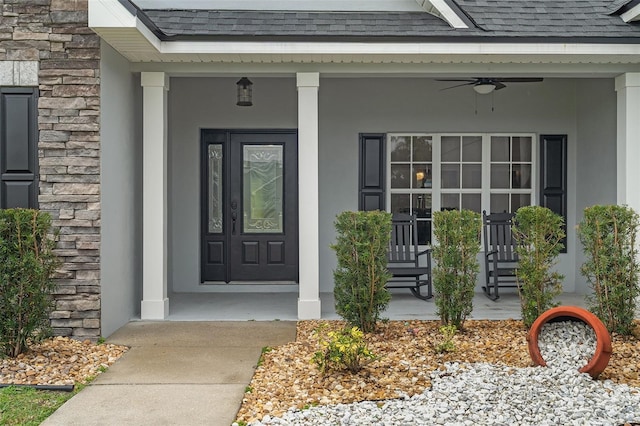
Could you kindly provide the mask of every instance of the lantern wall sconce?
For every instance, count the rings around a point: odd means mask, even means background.
[[[252,87],[253,83],[246,77],[242,77],[237,83],[237,106],[252,106]]]

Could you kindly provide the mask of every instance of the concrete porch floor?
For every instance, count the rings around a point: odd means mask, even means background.
[[[297,293],[265,293],[174,293],[169,296],[170,311],[167,321],[245,321],[249,320],[262,321],[274,320],[291,321],[297,320]],[[423,301],[412,296],[408,290],[398,290],[393,292],[391,301],[387,310],[381,316],[393,320],[426,319],[438,319],[434,300]],[[476,293],[473,302],[473,311],[469,319],[520,319],[520,302],[516,293],[506,290],[497,302],[491,301],[482,293]],[[335,312],[333,293],[321,293],[322,319],[341,319]],[[558,297],[559,304],[587,307],[583,294],[564,293]]]

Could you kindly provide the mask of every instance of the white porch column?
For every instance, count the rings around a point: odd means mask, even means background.
[[[141,319],[154,320],[165,319],[169,312],[169,301],[167,295],[167,283],[168,279],[167,266],[167,156],[168,149],[167,130],[167,93],[169,89],[169,78],[164,72],[142,72],[141,77],[141,84],[143,88],[143,292],[141,306]]]
[[[636,188],[640,180],[640,168],[637,164],[637,160],[640,156],[640,73],[626,73],[615,78],[615,89],[617,93],[617,205],[625,204],[640,214],[640,191]],[[640,296],[636,300],[640,304]]]
[[[636,188],[640,178],[640,168],[637,164],[637,160],[640,156],[640,73],[628,73],[618,76],[615,80],[615,89],[617,93],[617,203],[627,205],[640,214],[640,191]]]
[[[319,203],[318,148],[318,99],[319,73],[297,73],[298,103],[298,175],[299,188],[298,192],[299,200],[299,286],[298,319],[319,319],[321,315],[321,305],[319,295],[319,217],[318,213]]]

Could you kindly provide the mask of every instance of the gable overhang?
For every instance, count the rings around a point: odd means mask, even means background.
[[[462,29],[463,28],[470,28],[472,24],[467,16],[461,11],[457,5],[449,0],[416,0],[419,5],[427,12],[442,18],[454,28]]]
[[[640,3],[634,6],[622,14],[621,17],[622,18],[624,22],[632,22],[640,20]]]
[[[626,64],[634,66],[640,65],[640,45],[634,40],[595,41],[545,40],[500,39],[480,40],[444,39],[424,41],[425,39],[373,41],[324,41],[292,40],[234,41],[217,39],[199,40],[163,40],[136,15],[135,10],[116,0],[89,0],[89,26],[104,40],[132,63],[247,64],[281,64],[295,71],[302,64],[323,64],[337,67],[352,64],[384,65],[393,64],[567,64]]]

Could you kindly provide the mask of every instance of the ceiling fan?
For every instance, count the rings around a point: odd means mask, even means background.
[[[465,79],[439,79],[436,81],[464,82],[464,83],[441,89],[444,90],[465,86],[472,86],[475,91],[479,94],[489,94],[495,90],[499,90],[506,87],[505,83],[522,83],[539,82],[543,81],[543,78],[521,78],[517,77],[511,78],[495,78],[475,77],[477,78]]]

